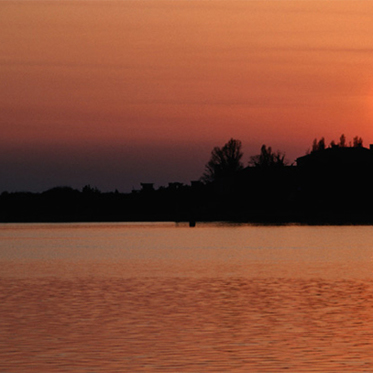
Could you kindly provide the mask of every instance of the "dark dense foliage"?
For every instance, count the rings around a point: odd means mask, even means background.
[[[57,187],[41,193],[9,193],[5,192],[0,195],[0,222],[61,222],[84,221],[210,221],[217,220],[268,223],[284,223],[291,222],[323,224],[373,223],[373,197],[371,179],[373,171],[373,151],[363,147],[361,138],[356,137],[348,147],[345,138],[342,134],[339,142],[325,146],[325,140],[315,140],[311,153],[297,159],[297,164],[288,166],[283,153],[272,151],[270,147],[263,146],[259,155],[251,157],[250,166],[244,169],[241,162],[242,154],[240,141],[231,139],[223,148],[215,148],[207,165],[204,181],[196,181],[188,185],[173,183],[155,190],[152,184],[142,184],[141,190],[126,194],[117,192],[103,193],[87,184],[81,191],[68,187]]]
[[[243,169],[243,165],[241,161],[243,154],[241,150],[242,145],[240,141],[232,138],[222,147],[215,147],[211,153],[211,158],[208,162],[205,167],[205,171],[201,179],[205,182],[211,182],[223,179],[223,178],[232,177],[234,174]]]

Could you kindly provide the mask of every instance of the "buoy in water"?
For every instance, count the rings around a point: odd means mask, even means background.
[[[189,227],[195,227],[196,223],[195,220],[190,220],[189,223]]]

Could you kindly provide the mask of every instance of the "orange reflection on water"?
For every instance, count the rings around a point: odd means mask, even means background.
[[[1,280],[0,334],[1,372],[38,372],[82,371],[109,372],[125,371],[170,372],[220,371],[241,372],[253,371],[272,372],[287,369],[292,372],[311,371],[368,371],[373,368],[372,343],[373,319],[371,313],[373,283],[353,280],[326,281],[321,279],[306,280],[298,279],[193,278],[99,279],[91,278],[74,280],[46,278],[33,280],[7,279]]]
[[[135,225],[125,224],[103,224],[67,225],[0,225],[0,372],[7,372],[200,372],[274,372],[285,370],[292,372],[360,372],[373,371],[373,318],[372,314],[373,296],[371,227],[269,227],[198,225],[192,229],[182,225],[166,224]]]

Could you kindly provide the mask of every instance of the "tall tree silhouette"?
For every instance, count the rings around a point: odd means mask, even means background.
[[[323,136],[319,141],[315,138],[313,141],[312,147],[312,151],[310,152],[316,152],[324,150],[328,148],[335,149],[337,148],[356,147],[363,147],[363,140],[361,137],[357,136],[354,137],[352,142],[350,141],[348,146],[346,141],[346,137],[343,133],[340,137],[339,141],[337,144],[333,139],[331,142],[329,146],[330,147],[326,147],[325,140]]]
[[[266,148],[266,145],[262,145],[261,149],[261,153],[259,155],[251,156],[250,158],[249,165],[256,167],[268,168],[269,167],[282,167],[284,166],[288,163],[285,159],[285,153],[283,153],[279,151],[273,152],[271,147]]]
[[[357,136],[353,138],[353,147],[362,147],[363,145],[363,139],[360,137]]]
[[[343,133],[340,137],[340,140],[338,145],[340,146],[338,147],[346,147],[346,137]]]
[[[205,167],[205,171],[201,179],[202,181],[206,182],[210,182],[234,175],[239,170],[243,169],[243,165],[241,161],[243,154],[241,150],[242,145],[241,141],[232,138],[222,147],[215,147],[211,153],[211,157],[209,161]]]

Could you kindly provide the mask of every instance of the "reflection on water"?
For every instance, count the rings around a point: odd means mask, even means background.
[[[203,227],[198,230],[169,226],[132,227],[120,226],[44,227],[38,233],[26,226],[0,228],[0,236],[13,238],[13,254],[5,249],[4,239],[0,244],[0,372],[275,372],[283,370],[294,372],[373,372],[373,279],[370,271],[373,249],[369,243],[372,231],[371,227],[280,227]],[[229,241],[235,243],[231,250],[227,246]],[[71,253],[73,245],[80,253]],[[87,254],[91,247],[92,257]]]

